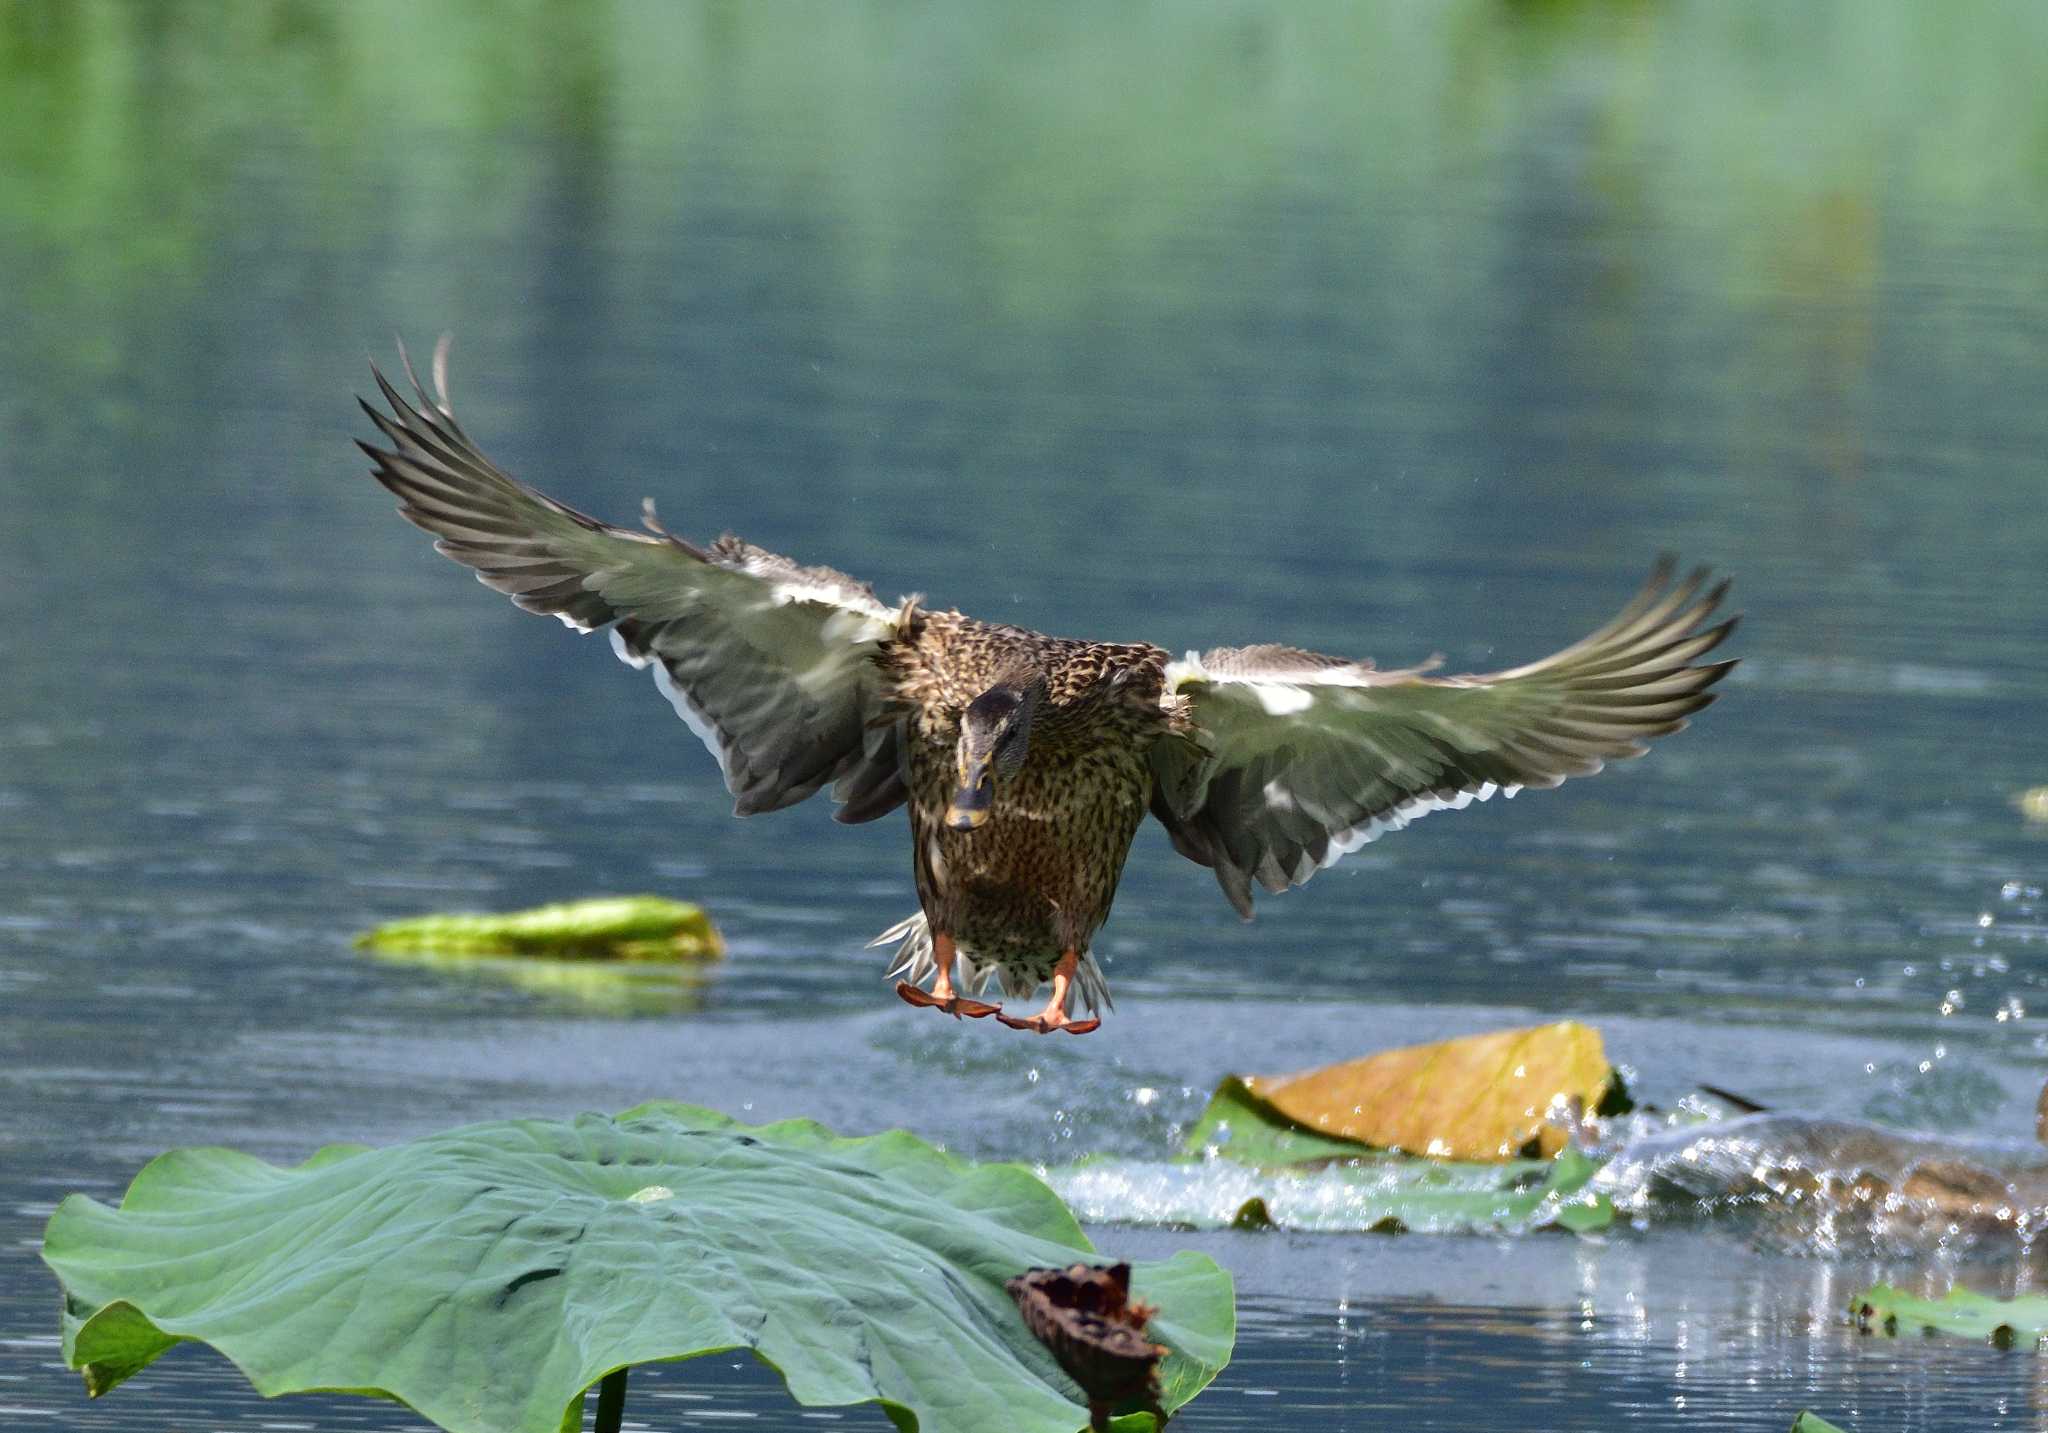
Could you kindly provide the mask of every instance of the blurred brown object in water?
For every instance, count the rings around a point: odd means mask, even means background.
[[[1169,1351],[1144,1337],[1144,1328],[1155,1309],[1129,1300],[1130,1264],[1096,1267],[1078,1263],[1065,1269],[1034,1269],[1008,1281],[1005,1286],[1033,1335],[1052,1353],[1056,1361],[1082,1388],[1089,1399],[1091,1430],[1108,1430],[1112,1408],[1127,1400],[1138,1399],[1163,1428],[1167,1418],[1158,1403],[1157,1363]]]

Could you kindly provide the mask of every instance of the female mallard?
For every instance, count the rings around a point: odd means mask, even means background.
[[[667,532],[647,505],[644,533],[604,524],[517,482],[486,458],[454,420],[446,398],[445,349],[436,356],[432,397],[413,377],[417,408],[375,373],[392,415],[362,405],[393,447],[362,446],[406,518],[437,537],[436,547],[528,611],[552,614],[580,632],[609,626],[616,653],[652,676],[717,759],[740,816],[792,805],[831,782],[840,822],[867,822],[908,804],[920,912],[876,940],[898,942],[898,994],[908,1002],[1044,1033],[1098,1028],[1066,1013],[1075,989],[1093,1013],[1110,1003],[1089,943],[1108,913],[1135,830],[1149,810],[1184,856],[1211,868],[1235,909],[1250,917],[1252,881],[1276,893],[1417,816],[1597,771],[1605,761],[1641,755],[1644,739],[1680,730],[1734,662],[1694,663],[1725,639],[1735,619],[1705,626],[1727,584],[1704,591],[1704,569],[1675,584],[1668,557],[1620,614],[1587,638],[1540,662],[1496,674],[1438,677],[1274,645],[1216,649],[1175,662],[1159,647],[1062,639],[923,607],[915,596],[889,609],[867,585],[826,567],[803,567],[728,534],[703,548]],[[996,979],[1020,998],[1051,981],[1048,1004],[1024,1019],[955,991],[956,957],[972,990]]]

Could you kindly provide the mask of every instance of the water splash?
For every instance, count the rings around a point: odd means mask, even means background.
[[[1603,1217],[1607,1207],[1580,1192],[1596,1166],[1582,1156],[1569,1153],[1557,1161],[1519,1160],[1501,1164],[1442,1162],[1383,1153],[1281,1169],[1262,1169],[1221,1158],[1175,1160],[1097,1159],[1043,1173],[1085,1221],[1202,1229],[1275,1227],[1304,1232],[1514,1233]]]
[[[2031,1247],[2048,1215],[2048,1150],[2030,1142],[1957,1139],[1858,1122],[1762,1113],[1646,1135],[1626,1143],[1592,1180],[1620,1211],[1642,1222],[1670,1216],[1740,1212],[1755,1216],[1771,1241],[1823,1255],[1856,1246],[1883,1248],[1939,1246],[1953,1249]]]

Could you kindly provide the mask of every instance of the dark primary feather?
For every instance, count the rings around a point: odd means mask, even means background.
[[[416,405],[372,368],[389,412],[362,405],[391,446],[359,444],[374,462],[373,476],[400,499],[400,513],[436,537],[436,547],[527,611],[550,614],[583,632],[611,626],[614,647],[626,662],[651,668],[671,701],[717,756],[740,815],[789,805],[836,781],[842,819],[874,819],[904,800],[898,730],[887,718],[873,655],[898,620],[865,585],[827,568],[805,567],[728,535],[705,549],[660,530],[644,533],[605,524],[518,482],[489,461],[455,421],[446,398],[443,356],[437,355],[433,396],[413,377]]]
[[[1535,664],[1486,675],[1434,677],[1419,669],[1381,673],[1367,664],[1272,646],[1212,650],[1174,673],[1173,690],[1189,699],[1199,744],[1162,743],[1152,759],[1158,782],[1152,808],[1184,855],[1212,867],[1234,906],[1249,915],[1253,879],[1274,892],[1302,882],[1343,854],[1425,813],[1598,771],[1605,762],[1642,754],[1645,740],[1681,729],[1734,662],[1694,664],[1729,635],[1736,619],[1705,625],[1726,591],[1725,582],[1703,593],[1705,569],[1674,585],[1668,557],[1623,612],[1588,637]]]

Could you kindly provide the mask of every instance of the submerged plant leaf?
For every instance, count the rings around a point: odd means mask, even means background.
[[[507,913],[463,913],[428,915],[387,923],[356,937],[356,946],[384,954],[428,953],[451,956],[542,955],[563,958],[639,961],[693,961],[715,959],[723,954],[723,941],[703,909],[693,904],[652,896],[601,897],[553,904]]]
[[[1229,1227],[1241,1231],[1261,1231],[1278,1227],[1262,1197],[1254,1195],[1243,1202],[1231,1217]]]
[[[1599,1166],[1582,1153],[1568,1149],[1555,1160],[1494,1163],[1435,1161],[1369,1150],[1353,1158],[1296,1166],[1253,1167],[1219,1159],[1139,1160],[1100,1158],[1050,1171],[1047,1177],[1083,1218],[1088,1220],[1205,1229],[1282,1229],[1307,1232],[1443,1233],[1521,1231],[1552,1227],[1587,1233],[1613,1223],[1614,1205],[1588,1186]]]
[[[1389,1050],[1290,1076],[1239,1076],[1232,1100],[1255,1103],[1303,1136],[1441,1158],[1500,1162],[1524,1155],[1552,1156],[1567,1145],[1567,1134],[1548,1119],[1553,1103],[1575,1101],[1585,1110],[1601,1109],[1616,1086],[1597,1030],[1573,1021],[1541,1025]]]
[[[205,1341],[233,1360],[266,1396],[321,1388],[392,1396],[454,1433],[554,1433],[573,1424],[584,1391],[616,1368],[743,1347],[779,1371],[801,1404],[880,1403],[900,1429],[1070,1433],[1087,1422],[1083,1396],[1026,1329],[1003,1284],[1028,1268],[1065,1265],[1093,1253],[1070,1211],[1021,1166],[973,1166],[901,1133],[845,1140],[805,1120],[749,1128],[709,1110],[658,1102],[612,1117],[478,1124],[379,1150],[337,1146],[289,1169],[221,1148],[172,1151],[140,1172],[118,1211],[74,1194],[52,1216],[42,1252],[64,1286],[63,1351],[95,1395],[107,1391],[181,1340]],[[1235,1330],[1230,1278],[1204,1255],[1135,1266],[1132,1294],[1159,1309],[1149,1333],[1171,1350],[1160,1368],[1160,1401],[1169,1412],[1199,1391],[1227,1361]],[[1117,1420],[1120,1433],[1151,1426],[1140,1414]]]
[[[2048,1336],[2048,1295],[2027,1295],[2012,1299],[1998,1299],[1957,1286],[1941,1299],[1920,1298],[1888,1285],[1878,1285],[1850,1300],[1850,1313],[1861,1331],[1897,1334],[1918,1331],[1938,1331],[1989,1340],[2005,1348],[2021,1342],[2036,1344]]]

